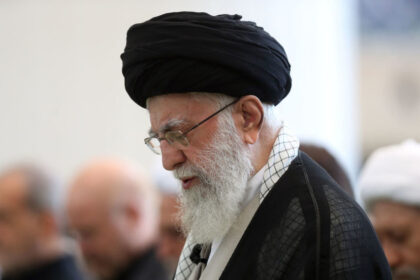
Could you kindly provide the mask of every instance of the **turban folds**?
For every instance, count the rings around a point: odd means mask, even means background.
[[[287,95],[291,88],[290,65],[283,47],[263,29],[252,22],[242,21],[240,15],[226,15],[212,16],[205,13],[185,12],[178,12],[161,15],[143,23],[133,25],[127,32],[127,43],[122,58],[126,89],[131,98],[142,107],[146,107],[146,99],[153,96],[171,93],[202,92],[221,93],[235,97],[239,97],[250,94],[255,95],[262,101],[276,105]]]

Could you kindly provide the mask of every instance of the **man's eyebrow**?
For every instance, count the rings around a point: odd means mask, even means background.
[[[170,120],[161,127],[159,128],[158,132],[153,131],[150,127],[148,134],[149,133],[150,136],[155,136],[160,133],[163,133],[169,131],[174,130],[174,128],[178,127],[181,125],[187,124],[188,122],[184,120],[178,119],[174,119]]]

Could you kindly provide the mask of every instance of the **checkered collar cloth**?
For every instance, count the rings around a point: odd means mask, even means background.
[[[259,195],[260,203],[261,204],[274,185],[287,170],[290,164],[297,155],[299,146],[299,140],[291,133],[287,127],[283,125],[274,144],[267,163],[263,168],[265,169]],[[192,272],[195,265],[190,259],[190,257],[192,250],[196,244],[192,242],[190,236],[188,236],[181,254],[175,275],[174,280],[187,280]]]

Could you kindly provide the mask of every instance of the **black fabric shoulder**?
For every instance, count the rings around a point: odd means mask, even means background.
[[[158,259],[156,255],[156,249],[157,248],[153,247],[134,258],[131,262],[114,280],[134,280],[143,279],[164,280],[168,280],[168,277],[166,273],[162,263]]]
[[[323,279],[391,279],[389,267],[379,243],[367,217],[354,200],[344,193],[328,174],[304,153],[300,152],[298,156],[289,167],[287,171],[273,187],[257,211],[239,243],[223,273],[221,279]]]

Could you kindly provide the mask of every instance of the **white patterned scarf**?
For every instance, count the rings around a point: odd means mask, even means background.
[[[261,204],[274,185],[287,170],[290,164],[297,155],[299,146],[299,140],[291,133],[287,127],[283,125],[274,144],[267,163],[264,167],[263,181],[261,186],[259,195],[260,203]],[[192,272],[196,264],[191,261],[190,257],[192,250],[196,244],[192,242],[190,236],[188,236],[181,254],[175,275],[175,280],[187,280]]]

